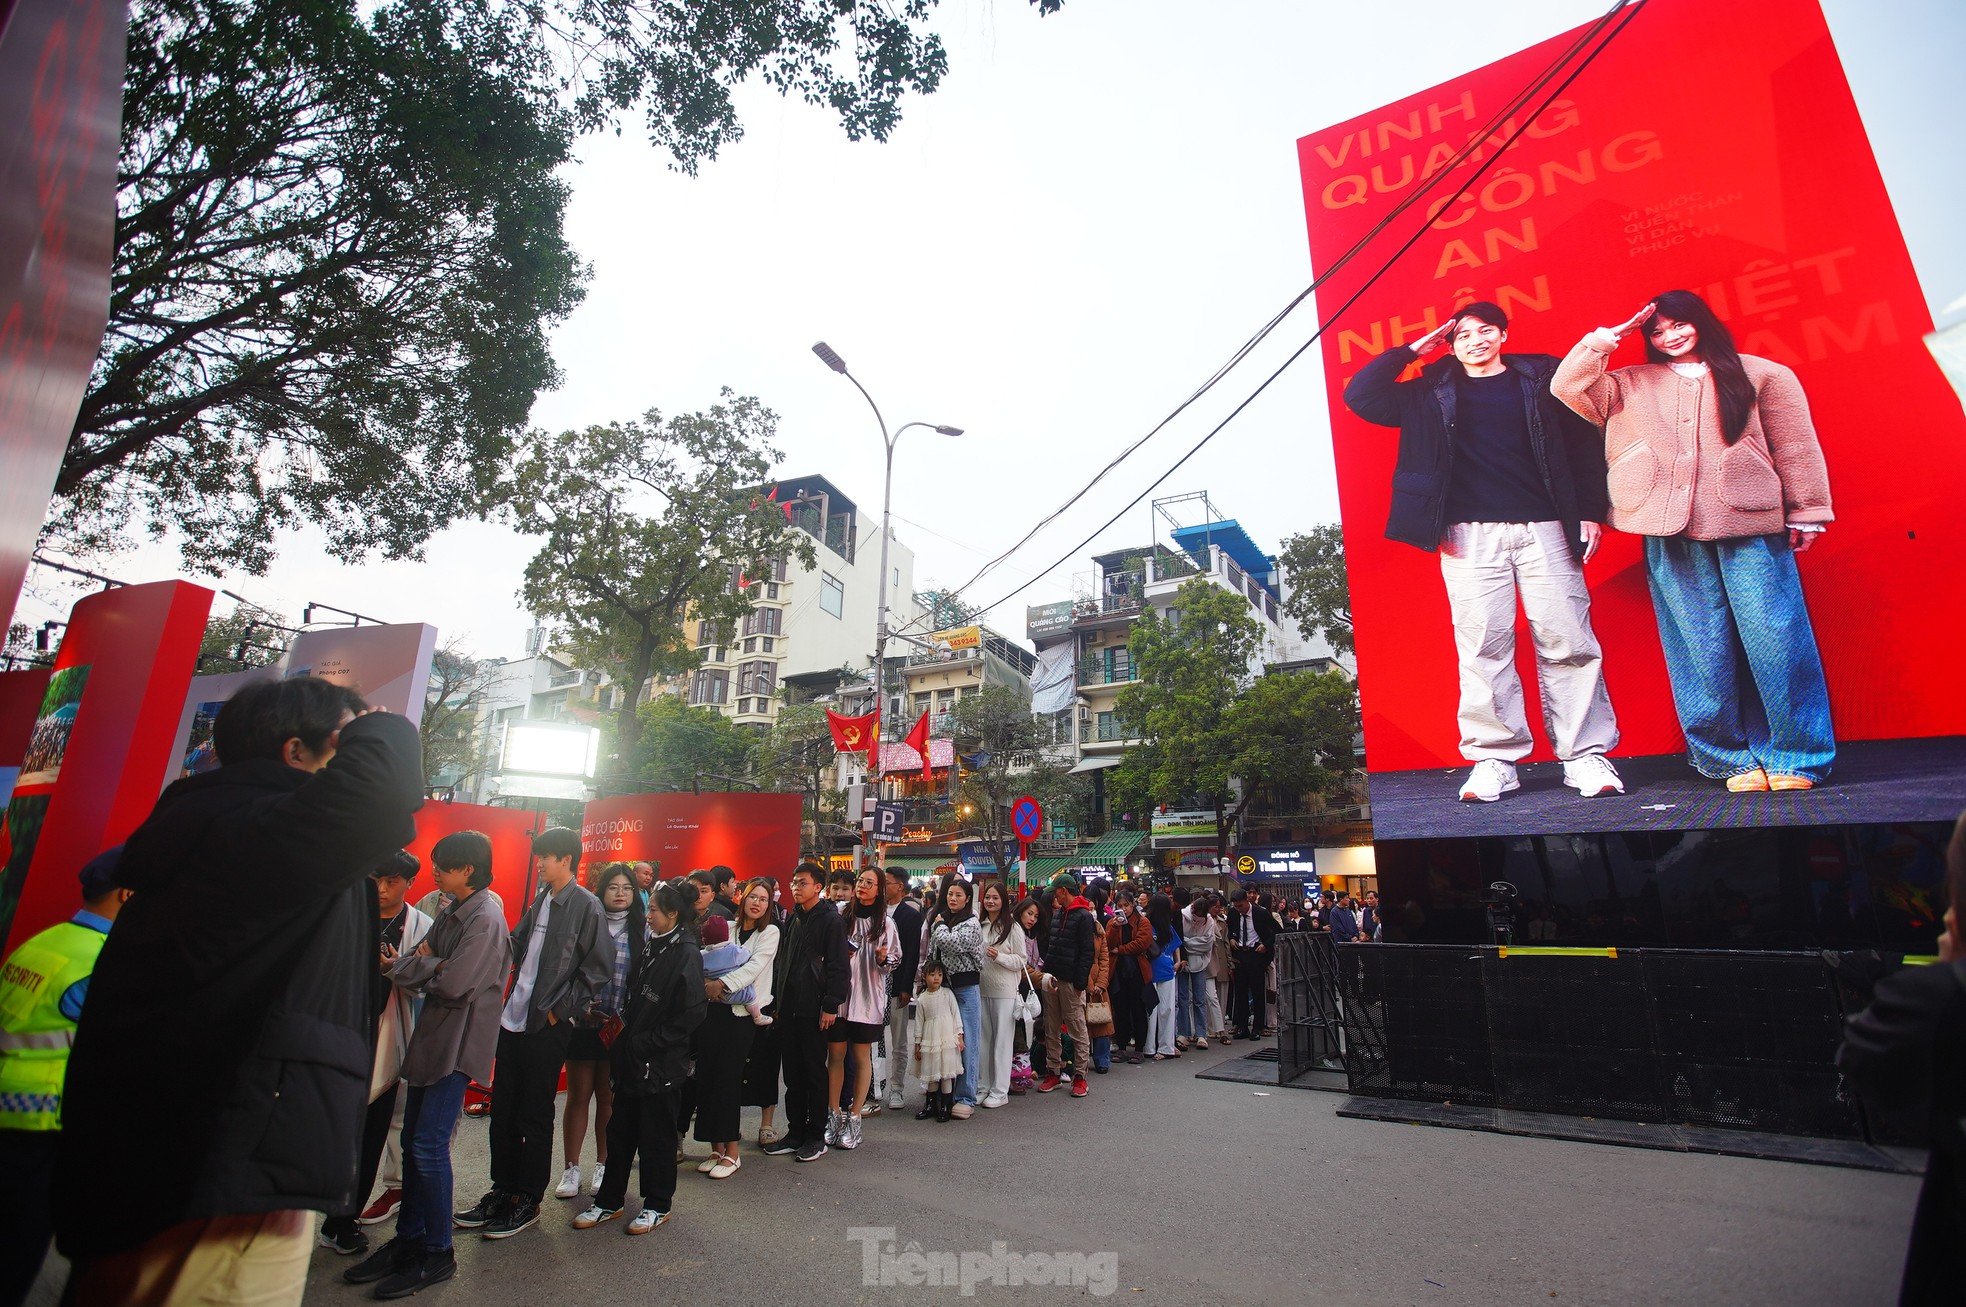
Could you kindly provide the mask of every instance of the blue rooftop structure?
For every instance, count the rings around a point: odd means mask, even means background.
[[[1249,575],[1253,577],[1274,596],[1280,597],[1276,578],[1277,560],[1262,551],[1237,521],[1230,519],[1174,529],[1170,533],[1172,540],[1204,566],[1209,564],[1208,547],[1212,544],[1218,546]]]

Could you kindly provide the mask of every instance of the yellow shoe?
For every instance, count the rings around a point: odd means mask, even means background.
[[[1775,792],[1790,791],[1806,791],[1813,788],[1813,781],[1805,777],[1792,775],[1777,774],[1767,777],[1767,787]]]
[[[1739,793],[1750,792],[1768,792],[1771,787],[1770,778],[1761,768],[1756,769],[1729,777],[1725,781],[1726,788],[1731,792]],[[1807,782],[1803,782],[1803,787],[1807,787]]]

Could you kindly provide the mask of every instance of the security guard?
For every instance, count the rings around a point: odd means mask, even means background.
[[[131,892],[115,886],[114,878],[121,852],[120,846],[97,856],[79,872],[84,907],[75,916],[28,939],[0,965],[0,1178],[0,1226],[16,1236],[0,1240],[0,1306],[11,1307],[23,1300],[36,1279],[52,1235],[50,1195],[68,1054],[92,972],[109,928]]]

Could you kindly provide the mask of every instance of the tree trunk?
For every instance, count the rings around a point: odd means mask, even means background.
[[[649,676],[655,654],[655,641],[645,634],[630,664],[630,679],[624,692],[621,706],[617,710],[617,756],[603,770],[611,779],[625,774],[642,732],[638,711],[642,688]]]

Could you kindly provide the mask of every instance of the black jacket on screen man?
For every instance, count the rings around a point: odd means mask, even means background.
[[[272,760],[247,760],[175,782],[125,846],[117,882],[133,892],[98,960],[69,1064],[54,1205],[59,1248],[69,1257],[105,1255],[130,1248],[183,1220],[291,1209],[338,1210],[353,1203],[360,1128],[374,1054],[368,987],[377,964],[378,918],[370,868],[380,856],[411,841],[424,788],[416,727],[399,715],[373,713],[349,723],[327,768],[311,775]],[[121,1196],[107,1212],[104,1185]]]
[[[1364,366],[1344,389],[1344,402],[1361,419],[1400,430],[1386,537],[1435,552],[1446,528],[1445,513],[1457,438],[1457,378],[1465,374],[1460,361],[1450,355],[1427,366],[1417,380],[1400,382],[1397,377],[1417,357],[1411,348],[1397,345]],[[1580,521],[1604,522],[1609,510],[1603,433],[1551,396],[1549,383],[1560,360],[1549,354],[1507,354],[1502,363],[1520,382],[1531,441],[1545,489],[1556,508],[1574,554],[1581,558]]]

